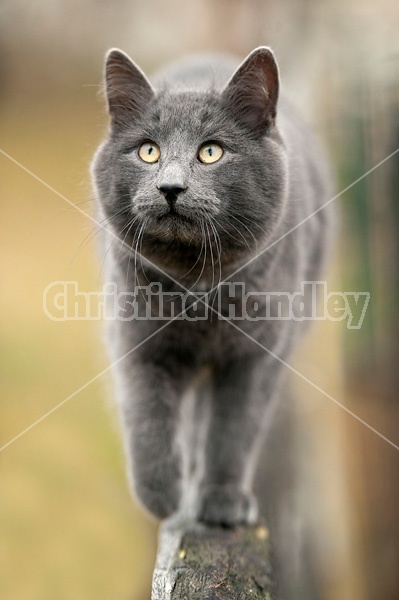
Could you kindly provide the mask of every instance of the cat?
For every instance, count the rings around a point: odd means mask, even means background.
[[[131,484],[136,497],[150,513],[161,520],[180,510],[195,485],[191,509],[198,521],[229,527],[257,522],[257,501],[252,491],[259,452],[286,370],[284,364],[305,330],[307,321],[290,319],[287,307],[267,298],[251,305],[247,317],[235,320],[242,307],[242,298],[234,295],[234,286],[218,285],[224,281],[245,286],[245,293],[293,293],[301,291],[301,282],[320,279],[331,244],[332,217],[329,209],[317,210],[332,197],[329,170],[311,134],[279,92],[280,76],[273,52],[268,47],[258,47],[239,66],[232,58],[207,56],[185,59],[157,73],[152,82],[124,52],[113,48],[106,56],[105,88],[110,125],[108,135],[93,158],[92,175],[107,281],[115,282],[119,291],[135,296],[136,308],[149,318],[126,318],[133,303],[127,303],[109,324],[108,339]],[[177,318],[172,299],[188,292],[209,296],[187,296],[186,316],[208,308],[201,318]],[[187,424],[181,416],[189,389],[196,391],[190,433],[183,436]],[[150,314],[145,287],[154,282],[169,300],[151,302]],[[262,301],[270,316],[286,318],[258,320],[253,318]],[[309,315],[311,297],[304,295],[302,309]]]

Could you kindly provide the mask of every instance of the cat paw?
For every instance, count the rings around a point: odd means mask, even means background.
[[[200,521],[213,525],[220,525],[226,527],[232,527],[247,524],[252,524],[256,522],[258,515],[257,501],[253,495],[242,491],[236,487],[212,485],[208,486],[201,490],[198,517]]]
[[[179,507],[181,497],[180,486],[162,481],[151,480],[146,482],[135,483],[134,488],[134,494],[140,502],[151,514],[159,519],[164,519],[177,511]]]
[[[177,461],[164,461],[151,469],[148,464],[146,470],[138,469],[133,473],[132,483],[133,493],[145,508],[154,516],[160,519],[164,519],[178,510],[180,504],[182,493],[182,486],[180,469]]]

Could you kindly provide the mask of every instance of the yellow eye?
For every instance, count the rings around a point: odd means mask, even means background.
[[[146,142],[141,145],[138,152],[139,156],[144,162],[149,163],[155,163],[159,160],[160,156],[160,150],[157,144],[150,142]]]
[[[199,151],[198,157],[201,162],[208,164],[217,162],[222,157],[223,153],[223,148],[219,145],[215,143],[210,143],[202,146]]]

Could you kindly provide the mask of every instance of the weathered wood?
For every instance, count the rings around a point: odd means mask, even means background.
[[[164,521],[160,530],[158,555],[153,577],[152,600],[218,600],[251,599],[274,600],[271,561],[271,551],[268,528],[263,524],[259,524],[255,527],[241,527],[233,529],[210,527],[191,521],[185,522],[176,518]]]
[[[308,593],[298,595],[299,580],[290,587],[286,583],[294,580],[291,565],[298,562],[298,549],[287,518],[292,510],[292,500],[294,494],[285,494],[287,489],[292,490],[291,477],[291,463],[288,457],[293,440],[290,424],[290,412],[285,408],[274,415],[274,426],[261,452],[255,490],[261,514],[267,517],[267,523],[273,523],[273,533],[269,536],[269,528],[263,520],[253,527],[242,527],[231,529],[208,527],[195,521],[193,517],[196,504],[195,485],[185,492],[192,496],[186,498],[181,514],[172,517],[161,524],[159,536],[158,553],[153,577],[152,600],[238,600],[251,599],[274,600],[281,597],[285,600],[297,600],[301,597],[311,600],[321,596]],[[289,539],[288,548],[281,548],[281,539]],[[306,569],[301,569],[301,574],[307,575]]]

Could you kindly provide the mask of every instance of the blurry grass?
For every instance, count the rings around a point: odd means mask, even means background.
[[[122,451],[114,412],[108,399],[113,396],[109,376],[105,375],[2,452],[1,528],[7,551],[3,565],[1,598],[22,600],[105,599],[139,600],[149,597],[149,585],[155,548],[155,528],[132,502],[126,484]],[[1,247],[3,288],[1,318],[3,364],[1,445],[8,441],[94,376],[108,364],[101,342],[102,326],[97,322],[52,322],[43,313],[42,296],[44,288],[54,280],[78,280],[80,290],[96,291],[101,288],[100,268],[93,243],[89,241],[72,260],[81,243],[93,228],[90,221],[72,209],[61,199],[4,157],[0,155],[2,187],[2,226]],[[89,161],[103,131],[105,119],[92,87],[64,101],[51,97],[51,104],[31,103],[28,97],[3,107],[1,148],[85,210],[90,211]]]

